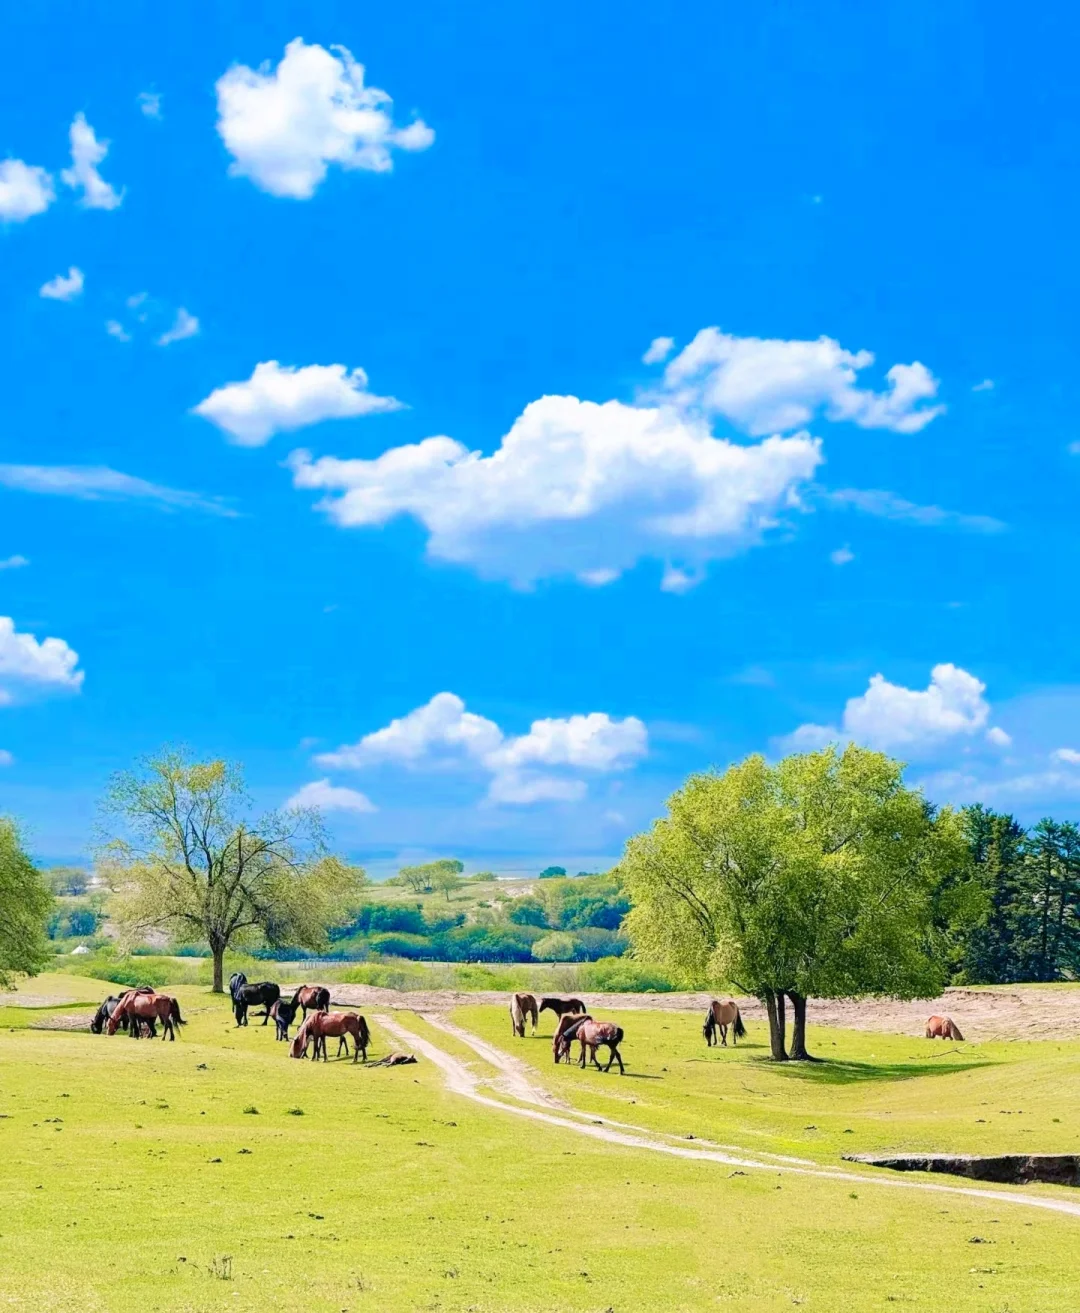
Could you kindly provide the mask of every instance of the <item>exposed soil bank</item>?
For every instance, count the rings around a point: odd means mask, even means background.
[[[844,1155],[845,1160],[899,1171],[934,1172],[1003,1184],[1028,1184],[1036,1182],[1072,1186],[1080,1186],[1080,1155],[1004,1155],[989,1157],[966,1155],[922,1155],[895,1157],[868,1155]]]

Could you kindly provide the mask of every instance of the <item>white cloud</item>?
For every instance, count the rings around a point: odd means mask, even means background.
[[[70,497],[80,500],[139,500],[157,504],[166,509],[194,509],[233,518],[237,512],[217,501],[191,492],[167,487],[105,467],[81,466],[44,466],[0,464],[0,485],[26,492]]]
[[[807,425],[819,412],[832,421],[849,421],[865,428],[885,428],[904,433],[916,433],[945,410],[943,405],[923,405],[937,396],[938,382],[920,362],[893,365],[886,373],[887,390],[880,393],[856,387],[858,373],[875,362],[871,351],[847,352],[837,341],[823,336],[815,341],[739,338],[712,327],[700,330],[691,343],[668,364],[664,374],[664,392],[681,407],[722,416],[754,435],[791,431]]]
[[[141,91],[137,97],[137,102],[141,112],[147,117],[157,120],[162,119],[161,107],[162,97],[160,93],[152,91]]]
[[[156,340],[156,345],[165,346],[197,335],[201,329],[198,318],[192,315],[184,308],[180,306],[171,327],[160,335]]]
[[[32,634],[17,632],[12,617],[0,616],[0,703],[12,702],[19,693],[32,690],[50,691],[55,690],[77,692],[83,684],[84,673],[77,669],[79,656],[64,640],[52,637],[39,641]]]
[[[412,515],[427,528],[429,556],[473,567],[483,575],[528,585],[541,578],[569,574],[594,585],[611,580],[643,558],[658,558],[669,566],[668,586],[684,586],[707,561],[727,556],[758,542],[785,511],[799,508],[798,491],[822,461],[819,441],[804,434],[746,445],[713,437],[703,420],[678,414],[672,409],[581,401],[571,396],[547,396],[528,405],[492,456],[485,456],[444,435],[388,450],[374,460],[312,459],[305,450],[289,458],[296,486],[339,494],[324,498],[319,506],[341,527],[381,525],[399,515]]]
[[[1001,521],[989,516],[959,513],[933,505],[922,505],[913,503],[884,490],[841,489],[824,494],[824,500],[835,507],[849,507],[864,513],[887,519],[929,527],[951,528],[978,533],[996,533],[1004,531],[1007,526]]]
[[[105,329],[108,334],[118,340],[124,342],[131,342],[131,336],[124,328],[120,322],[114,319],[106,320]]]
[[[588,771],[607,773],[628,769],[646,754],[648,745],[647,727],[636,717],[615,720],[604,712],[534,721],[526,734],[508,737],[493,720],[468,711],[461,697],[445,691],[436,695],[427,703],[354,743],[315,757],[316,764],[326,769],[360,769],[387,763],[422,771],[469,767],[490,775],[488,800],[495,803],[525,804],[540,801],[576,801],[588,790],[584,781],[561,771]]]
[[[367,391],[368,377],[360,367],[349,372],[344,365],[311,365],[302,368],[282,366],[275,360],[257,364],[250,379],[244,382],[233,382],[216,389],[194,408],[194,412],[209,420],[228,434],[234,443],[245,446],[263,446],[276,432],[293,430],[333,418],[346,418],[396,410],[402,404],[393,398],[379,396]]]
[[[986,737],[987,741],[997,747],[1009,747],[1012,743],[1012,738],[1005,730],[998,726],[994,726],[987,730]]]
[[[20,222],[45,211],[56,197],[51,176],[45,169],[25,164],[22,160],[8,158],[0,162],[0,219],[13,222]]]
[[[30,564],[29,559],[21,555],[13,555],[4,559],[0,560],[0,571],[5,570],[23,568]]]
[[[644,365],[659,363],[667,359],[676,344],[672,337],[658,337],[653,339],[642,358]]]
[[[846,544],[845,545],[831,552],[829,558],[832,563],[837,566],[842,566],[847,564],[855,559],[855,555]]]
[[[43,284],[39,291],[39,295],[43,298],[64,301],[71,301],[82,293],[84,286],[84,276],[81,270],[75,266],[71,266],[67,275],[59,274],[52,279]]]
[[[303,785],[285,804],[286,809],[315,808],[325,811],[341,811],[370,814],[378,810],[365,794],[349,788],[332,785],[329,779],[322,779]]]
[[[112,210],[122,203],[123,193],[117,191],[101,177],[97,167],[105,158],[108,152],[109,142],[103,141],[99,142],[92,127],[87,121],[83,113],[79,111],[70,126],[70,137],[72,165],[61,172],[61,178],[68,187],[82,192],[79,203],[85,208]]]
[[[282,60],[272,72],[267,62],[257,70],[235,64],[217,81],[218,133],[233,159],[230,174],[248,177],[261,189],[277,197],[310,199],[333,163],[346,170],[391,171],[393,150],[421,151],[433,144],[434,132],[418,119],[402,129],[393,123],[391,97],[379,89],[364,85],[364,69],[343,46],[332,47],[333,52],[298,38],[287,44]]]
[[[847,701],[840,727],[803,724],[785,741],[794,750],[807,750],[845,739],[885,751],[924,751],[960,737],[971,738],[986,728],[991,708],[984,697],[985,685],[970,673],[948,662],[933,667],[930,682],[925,690],[913,690],[890,682],[878,673],[871,678],[867,692]],[[988,736],[993,744],[1002,746],[1004,731],[991,729]]]
[[[1080,751],[1066,747],[1057,749],[1051,753],[1052,759],[1071,764],[1080,764]]]
[[[9,751],[0,749],[0,767],[8,767],[14,764],[14,755]]]
[[[972,392],[980,392],[993,390],[995,386],[994,379],[986,378],[972,387]]]

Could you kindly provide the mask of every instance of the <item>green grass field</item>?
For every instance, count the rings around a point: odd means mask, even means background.
[[[268,1026],[236,1031],[223,1000],[187,986],[176,990],[190,1022],[175,1045],[29,1029],[39,1011],[5,1007],[0,1046],[0,1302],[18,1309],[122,1313],[176,1311],[537,1310],[843,1309],[847,1313],[905,1305],[964,1313],[1070,1313],[1080,1305],[1080,1219],[981,1199],[697,1163],[605,1144],[480,1106],[448,1091],[432,1063],[391,1069],[290,1061]],[[745,1049],[706,1053],[694,1016],[625,1013],[627,1078],[552,1066],[546,1040],[511,1041],[502,1009],[464,1008],[455,1019],[533,1065],[537,1079],[577,1107],[650,1128],[837,1164],[840,1152],[900,1148],[1074,1150],[1078,1133],[1071,1113],[1080,1067],[1080,1044],[965,1045],[962,1058],[898,1037],[818,1030],[813,1038],[830,1063],[819,1068],[778,1070],[763,1063],[759,1033]],[[107,989],[87,979],[55,977],[28,982],[27,993],[98,999]],[[468,1051],[415,1016],[398,1014],[403,1024],[454,1052]],[[396,1047],[375,1023],[373,1057]]]

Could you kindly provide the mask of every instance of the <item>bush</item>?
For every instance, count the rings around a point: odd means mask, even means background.
[[[527,895],[513,900],[508,912],[508,917],[511,922],[520,925],[526,925],[541,928],[547,928],[548,924],[545,906],[539,899],[531,895]]]
[[[577,946],[572,936],[563,932],[554,932],[537,940],[532,946],[532,956],[539,961],[560,962],[566,962],[573,961],[577,955]]]
[[[674,991],[677,987],[659,968],[622,958],[613,957],[603,959],[583,966],[580,970],[582,989],[600,992],[652,992],[661,993]]]

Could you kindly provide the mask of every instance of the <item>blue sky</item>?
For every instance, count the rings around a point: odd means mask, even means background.
[[[596,869],[692,769],[848,736],[898,754],[935,800],[1069,815],[1080,793],[1080,687],[1075,668],[1077,178],[1080,108],[1070,59],[1079,19],[1064,6],[1024,16],[1001,5],[748,6],[411,6],[407,23],[372,5],[185,6],[182,13],[41,3],[7,19],[8,75],[0,92],[0,325],[5,347],[0,487],[0,807],[23,818],[43,859],[86,853],[96,801],[110,773],[169,741],[241,760],[259,802],[321,801],[340,848],[382,870],[402,856],[455,852],[475,867]]]

